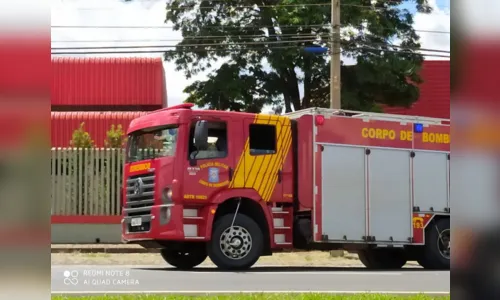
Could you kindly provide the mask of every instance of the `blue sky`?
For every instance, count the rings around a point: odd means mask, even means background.
[[[445,10],[449,10],[450,8],[450,0],[436,0],[436,5],[441,9]],[[416,11],[415,4],[411,2],[407,2],[402,5],[401,4],[401,8],[405,8],[409,10],[412,14],[416,13]]]

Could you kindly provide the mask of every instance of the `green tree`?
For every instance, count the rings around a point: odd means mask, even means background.
[[[167,5],[166,22],[174,23],[174,29],[182,33],[183,39],[174,51],[165,53],[166,60],[175,62],[178,70],[183,71],[188,78],[212,67],[217,60],[226,59],[220,68],[212,73],[206,81],[196,81],[184,90],[191,96],[185,101],[212,109],[259,112],[265,104],[275,106],[275,111],[280,111],[280,106],[287,112],[313,106],[327,107],[329,102],[329,54],[317,55],[303,52],[303,47],[309,45],[330,45],[330,0],[231,0],[219,1],[171,0]],[[414,51],[420,47],[419,38],[413,27],[413,17],[409,10],[398,8],[403,2],[412,2],[419,12],[431,12],[427,0],[390,0],[378,1],[372,6],[370,0],[342,0],[341,18],[343,28],[357,28],[342,34],[341,42],[343,54],[356,60],[357,64],[352,66],[342,65],[342,107],[347,109],[366,110],[378,110],[378,104],[410,106],[419,96],[418,88],[409,82],[422,82],[418,74],[423,58]],[[304,89],[303,97],[300,96],[299,88],[303,83]],[[393,46],[395,36],[400,41]]]
[[[105,146],[109,148],[121,148],[125,145],[126,141],[127,140],[121,124],[119,124],[116,126],[113,124],[110,129],[106,133],[106,139],[104,142]]]
[[[74,130],[73,134],[72,135],[72,139],[70,142],[70,146],[76,148],[93,148],[94,146],[94,142],[91,137],[89,133],[85,130],[85,124],[86,123],[82,122],[79,127],[78,129]]]

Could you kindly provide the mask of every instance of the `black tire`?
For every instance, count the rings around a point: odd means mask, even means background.
[[[402,250],[394,249],[366,249],[358,252],[358,256],[360,260],[365,267],[369,269],[373,269],[390,270],[401,269],[407,262],[405,254]]]
[[[214,264],[219,268],[223,270],[243,270],[248,269],[255,264],[262,254],[264,243],[264,236],[258,224],[251,218],[243,214],[238,214],[234,223],[233,229],[233,233],[227,232],[230,230],[234,214],[229,214],[223,216],[215,222],[213,229],[211,242],[207,243],[207,253]],[[228,257],[230,253],[236,255],[232,258]],[[229,241],[233,243],[233,246],[229,246]],[[221,240],[227,241],[228,243],[222,243]]]
[[[422,250],[421,257],[416,261],[424,268],[434,270],[450,270],[450,256],[447,256],[439,250],[447,246],[447,241],[449,244],[450,230],[450,218],[442,219],[433,222],[427,226],[425,235],[426,237],[426,243]],[[442,235],[440,240],[440,233]]]
[[[163,259],[170,265],[176,268],[183,270],[188,270],[193,268],[204,262],[208,256],[203,246],[197,249],[192,249],[188,251],[179,251],[166,248],[167,249],[161,249],[160,253]]]

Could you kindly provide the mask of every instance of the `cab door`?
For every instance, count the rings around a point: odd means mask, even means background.
[[[205,202],[210,199],[219,191],[228,188],[234,173],[234,142],[232,137],[237,134],[237,130],[233,125],[230,118],[219,117],[216,119],[205,119],[208,123],[208,135],[209,149],[202,151],[197,151],[193,144],[194,136],[194,126],[199,119],[198,118],[191,121],[188,145],[187,167],[184,175],[183,196],[185,200],[192,200],[195,202]],[[196,164],[192,165],[190,163],[189,156],[196,154],[195,158]]]
[[[291,147],[292,139],[290,121],[288,118],[274,115],[258,115],[254,118],[248,118],[243,121],[243,132],[247,138],[244,149],[245,155],[241,155],[244,160],[244,180],[238,182],[240,186],[247,188],[253,188],[260,196],[263,201],[278,201],[280,202],[284,200],[283,191],[283,167],[284,161]]]

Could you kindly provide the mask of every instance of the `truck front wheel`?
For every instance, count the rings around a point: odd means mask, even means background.
[[[181,251],[165,248],[166,249],[161,249],[160,253],[163,259],[170,265],[179,269],[184,270],[188,270],[193,268],[197,266],[205,261],[207,257],[207,253],[203,247],[196,249],[195,248],[187,250]]]
[[[255,264],[262,254],[264,242],[264,236],[258,224],[251,218],[243,214],[238,214],[233,224],[234,214],[227,214],[218,219],[214,225],[211,242],[207,244],[207,251],[210,258],[217,267],[224,270],[242,270],[250,268]]]
[[[402,250],[392,249],[366,249],[358,252],[358,256],[360,260],[366,268],[373,269],[384,269],[388,270],[399,269],[403,267],[407,262],[405,254]]]

